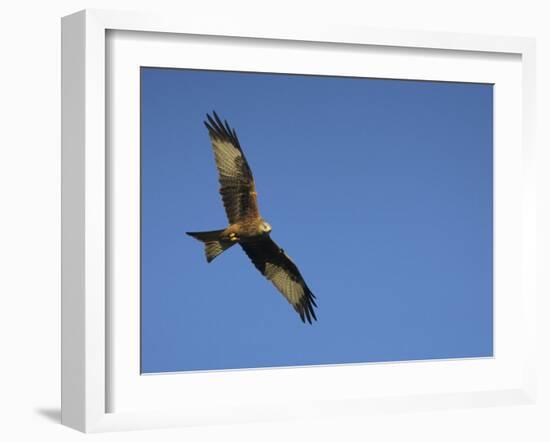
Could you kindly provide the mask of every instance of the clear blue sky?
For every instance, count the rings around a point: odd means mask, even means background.
[[[142,68],[141,78],[142,232],[141,352],[143,373],[153,372],[491,356],[493,351],[492,242],[492,85],[238,73]],[[294,259],[318,300],[318,323],[304,325],[289,304],[255,268],[237,245],[207,265],[201,245],[183,232],[225,228],[227,221],[218,191],[217,173],[207,132],[202,122],[206,113],[214,109],[236,129],[256,180],[261,215],[273,226],[272,238]]]

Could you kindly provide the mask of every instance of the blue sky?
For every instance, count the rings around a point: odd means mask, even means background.
[[[218,369],[491,356],[493,351],[492,240],[492,85],[142,68],[141,85],[142,230],[141,235],[141,361],[143,373]],[[289,304],[255,268],[237,245],[207,265],[201,245],[183,232],[225,228],[227,221],[218,191],[217,174],[210,142],[202,122],[206,113],[215,110],[236,129],[256,180],[261,215],[273,226],[272,238],[294,259],[318,301],[318,323],[304,325]]]

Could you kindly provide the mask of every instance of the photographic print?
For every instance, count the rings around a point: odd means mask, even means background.
[[[493,357],[493,85],[487,84],[141,67],[141,370],[143,374],[195,371],[486,357]]]

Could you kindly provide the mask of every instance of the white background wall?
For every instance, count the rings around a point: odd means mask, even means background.
[[[156,0],[128,0],[48,1],[20,0],[0,5],[0,199],[2,210],[0,217],[0,438],[6,441],[29,440],[83,440],[86,436],[59,425],[60,289],[60,17],[86,7],[139,10],[167,10],[182,14],[211,14],[223,16],[270,17],[275,21],[295,20],[346,23],[387,28],[418,29],[533,36],[538,38],[539,149],[548,148],[549,95],[550,61],[550,15],[543,1],[524,0],[520,1],[444,0],[317,1],[279,0],[271,2],[238,0],[178,1]],[[391,440],[461,440],[550,441],[550,361],[549,302],[541,296],[539,330],[540,368],[547,373],[541,378],[539,406],[532,406],[390,415],[375,415],[357,419],[242,425],[201,429],[167,430],[96,435],[91,438],[102,441],[193,440],[202,441],[235,440]],[[549,225],[549,197],[547,186],[540,197],[540,226]],[[539,161],[539,174],[549,174],[549,153],[542,152]],[[550,286],[539,261],[540,283],[546,294]],[[549,247],[547,226],[539,241],[541,249]]]

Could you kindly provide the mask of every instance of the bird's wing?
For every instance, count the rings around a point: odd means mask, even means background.
[[[308,287],[295,264],[290,258],[267,234],[252,241],[241,242],[240,245],[256,267],[266,278],[272,282],[275,286],[285,297],[298,313],[303,321],[307,320],[311,325],[312,319],[317,320],[313,307],[317,306],[314,299],[315,297]]]
[[[223,123],[214,111],[214,119],[208,114],[206,124],[214,151],[217,168],[219,173],[220,191],[228,219],[231,224],[237,223],[244,219],[256,218],[260,217],[257,203],[254,180],[251,170],[242,150],[235,130],[230,128],[226,121]]]

